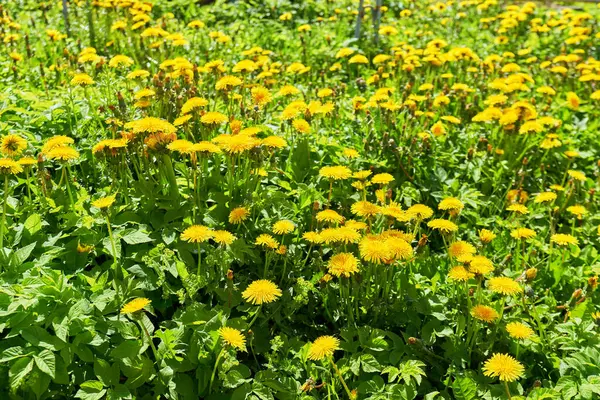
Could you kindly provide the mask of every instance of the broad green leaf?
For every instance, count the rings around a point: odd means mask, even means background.
[[[34,355],[34,360],[36,365],[40,370],[54,379],[55,378],[56,364],[55,354],[51,351],[46,349],[46,350],[41,351],[38,355]]]
[[[8,375],[9,375],[9,381],[10,387],[13,391],[18,389],[22,384],[24,380],[28,375],[32,371],[34,364],[33,358],[28,357],[24,357],[19,359],[10,367]]]

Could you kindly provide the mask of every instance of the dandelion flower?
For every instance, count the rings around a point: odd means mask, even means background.
[[[205,242],[214,237],[214,233],[211,228],[201,225],[193,225],[184,230],[184,231],[181,235],[181,239],[193,243],[200,243]]]
[[[515,238],[516,239],[530,239],[536,236],[536,232],[534,230],[527,228],[517,228],[510,232],[511,237]]]
[[[506,354],[496,353],[485,362],[482,370],[485,376],[492,377],[498,377],[500,381],[507,382],[513,382],[523,376],[524,372],[524,367],[521,363],[511,356]]]
[[[329,210],[324,210],[317,213],[316,217],[317,221],[322,222],[333,223],[337,224],[342,223],[344,222],[345,218],[335,211],[333,210],[327,209]]]
[[[135,298],[123,306],[120,311],[121,314],[131,314],[137,312],[141,310],[150,304],[151,302],[149,299],[145,298]]]
[[[112,196],[103,197],[96,200],[92,202],[92,205],[97,208],[101,209],[105,209],[111,206],[115,201],[115,195],[110,195]]]
[[[571,206],[568,206],[566,210],[570,213],[574,215],[579,219],[581,219],[584,215],[588,213],[588,211],[584,206],[580,205],[575,205]]]
[[[428,222],[427,226],[433,229],[438,230],[443,233],[446,234],[454,232],[458,230],[458,226],[452,222],[448,220],[442,219],[435,219]]]
[[[246,339],[242,333],[237,329],[229,327],[223,327],[218,330],[220,336],[225,343],[230,346],[234,348],[242,351],[246,351]]]
[[[557,197],[556,193],[552,192],[542,192],[544,193],[540,193],[535,197],[534,202],[539,204],[540,203],[545,203],[554,201]]]
[[[522,323],[518,322],[512,322],[506,325],[506,329],[510,336],[515,339],[522,340],[528,339],[534,335],[534,331],[528,326]]]
[[[551,237],[550,241],[559,245],[560,246],[574,245],[578,245],[578,239],[575,237],[569,234],[563,234],[559,233],[557,234],[553,234]]]
[[[371,182],[375,184],[380,184],[385,185],[389,183],[394,180],[394,178],[391,174],[387,173],[381,173],[375,175],[371,178]]]
[[[10,134],[3,137],[0,141],[0,152],[12,157],[16,156],[22,153],[22,152],[27,146],[27,141],[23,138],[17,135]]]
[[[0,174],[5,175],[14,175],[23,171],[23,169],[21,165],[20,165],[15,161],[11,159],[5,158],[0,158]]]
[[[488,306],[482,305],[475,305],[471,310],[471,314],[475,319],[489,323],[493,322],[500,317],[496,310]]]
[[[247,208],[243,207],[237,207],[230,212],[229,217],[229,222],[233,224],[240,224],[247,219],[250,214],[249,210]]]
[[[422,204],[416,204],[408,208],[407,213],[413,218],[418,220],[422,220],[430,218],[433,214],[433,210],[429,207]]]
[[[496,236],[497,235],[493,232],[489,230],[485,229],[481,229],[479,232],[479,238],[482,243],[490,243]]]
[[[467,255],[474,255],[476,251],[475,247],[471,244],[467,242],[463,241],[456,241],[449,246],[449,254],[453,257],[458,258]]]
[[[351,206],[352,213],[361,217],[371,217],[380,213],[381,211],[381,207],[377,205],[367,201],[358,201]]]
[[[439,210],[446,210],[459,211],[463,209],[464,205],[462,201],[458,199],[453,197],[443,199],[439,204],[438,207]]]
[[[450,280],[463,282],[467,281],[473,277],[474,277],[474,274],[470,272],[463,266],[454,266],[448,273],[448,277]]]
[[[94,84],[94,80],[88,75],[84,73],[79,73],[75,74],[71,81],[71,84],[75,86],[86,86]]]
[[[519,283],[512,279],[507,277],[493,277],[489,279],[488,284],[489,289],[493,292],[505,295],[511,295],[519,293],[523,290]]]
[[[350,178],[352,176],[352,172],[349,168],[342,166],[328,166],[320,168],[319,175],[333,180],[342,180]]]
[[[213,232],[213,236],[212,239],[217,243],[221,245],[231,245],[236,239],[235,235],[234,235],[228,231],[224,230],[217,230]]]
[[[242,297],[247,301],[255,305],[260,305],[273,302],[282,295],[282,291],[278,288],[276,284],[268,280],[263,279],[252,282],[242,294]]]
[[[272,225],[272,231],[276,234],[284,235],[294,231],[295,227],[294,223],[288,220],[281,220]]]
[[[47,154],[48,159],[55,160],[68,161],[76,159],[79,157],[79,152],[71,147],[64,146],[60,146],[50,150]]]
[[[527,207],[521,204],[513,204],[508,207],[507,206],[507,211],[510,211],[515,212],[519,214],[524,215],[529,213],[529,211]]]
[[[329,260],[328,265],[328,272],[333,275],[337,277],[343,276],[347,278],[359,271],[358,264],[358,260],[353,254],[349,253],[340,253],[335,255]]]
[[[487,257],[479,255],[472,258],[469,263],[469,271],[476,274],[481,275],[486,275],[492,272],[494,268],[492,261],[487,258]]]
[[[257,245],[262,246],[272,249],[277,249],[279,245],[279,244],[275,238],[268,234],[260,234],[255,241],[256,246]]]
[[[334,356],[333,355],[334,351],[338,349],[340,344],[339,339],[332,336],[321,336],[314,341],[311,345],[308,352],[308,357],[310,360],[317,361]]]
[[[228,120],[227,116],[219,112],[206,112],[200,119],[200,120],[203,124],[212,125],[216,125],[226,123]]]

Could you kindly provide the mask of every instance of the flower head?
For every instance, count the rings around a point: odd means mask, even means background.
[[[482,305],[475,305],[471,310],[471,315],[476,319],[489,323],[493,322],[499,318],[499,315],[496,310],[488,306]]]
[[[321,336],[314,341],[311,345],[308,352],[308,358],[311,360],[318,361],[333,355],[334,351],[338,349],[340,343],[338,339],[332,336]]]
[[[523,290],[519,283],[512,279],[507,277],[493,277],[489,279],[488,284],[489,289],[494,292],[505,295],[511,295],[519,293]]]
[[[355,273],[359,271],[358,264],[358,260],[353,254],[349,253],[340,253],[335,255],[329,260],[328,265],[328,271],[329,273],[338,277],[342,276],[349,277]]]
[[[151,302],[149,299],[145,298],[135,298],[123,306],[120,311],[121,314],[129,314],[134,313],[141,310],[150,304]]]
[[[344,166],[328,166],[320,168],[319,175],[333,180],[342,180],[350,178],[352,175],[352,171],[348,168]]]
[[[103,197],[96,200],[92,202],[92,205],[97,208],[101,209],[105,209],[111,206],[115,201],[116,196],[114,195],[110,195],[112,196]]]
[[[527,339],[534,335],[534,331],[528,326],[522,323],[518,322],[512,322],[506,325],[506,329],[510,336],[513,338],[521,340]]]
[[[185,229],[181,235],[181,239],[193,243],[200,243],[205,242],[214,237],[214,232],[211,228],[201,225],[194,225]]]
[[[263,279],[252,282],[242,294],[242,297],[247,301],[255,305],[259,305],[273,302],[282,295],[282,291],[278,288],[276,284],[268,280]]]
[[[524,375],[524,367],[521,363],[511,356],[506,354],[496,353],[484,363],[483,370],[484,375],[490,377],[498,377],[500,381],[509,382],[515,381]]]
[[[275,234],[279,234],[282,235],[290,233],[294,231],[295,227],[294,223],[288,220],[280,220],[273,224],[272,229],[272,230]]]
[[[27,141],[23,138],[17,135],[10,134],[3,137],[0,141],[0,152],[5,154],[11,157],[18,155],[27,147]]]
[[[231,211],[228,218],[230,223],[235,224],[239,224],[246,220],[248,217],[250,213],[248,209],[244,207],[237,207]]]
[[[237,329],[229,327],[223,327],[218,330],[220,336],[225,343],[230,346],[234,348],[239,350],[246,351],[246,339],[242,333]]]
[[[3,175],[13,175],[22,172],[23,170],[22,166],[14,160],[6,158],[0,158],[0,174]]]
[[[550,242],[555,243],[560,246],[577,245],[578,245],[578,239],[570,234],[565,234],[560,233],[556,234],[553,234],[551,237]]]

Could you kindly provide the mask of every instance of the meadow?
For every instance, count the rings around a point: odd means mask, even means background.
[[[593,3],[511,2],[492,0],[447,1],[315,0],[218,1],[203,5],[190,0],[13,0],[0,3],[0,348],[0,399],[352,400],[600,399],[600,208],[600,7]]]

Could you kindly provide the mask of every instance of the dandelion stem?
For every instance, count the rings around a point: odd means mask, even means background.
[[[4,229],[6,217],[7,209],[8,186],[8,176],[6,175],[4,180],[5,180],[4,184],[3,205],[2,217],[0,221],[0,252],[3,252]]]
[[[209,396],[212,392],[212,388],[218,365],[225,351],[225,347],[223,347],[219,353],[216,360],[212,373],[209,386]]]
[[[348,387],[339,370],[337,366],[333,360],[332,357],[328,357],[329,360],[332,365],[334,370],[343,386],[349,398],[349,399],[353,399],[354,397]]]
[[[262,305],[260,305],[257,310],[255,314],[249,324],[247,328],[247,330],[249,330],[256,320],[258,316],[259,315],[262,308]]]
[[[513,400],[512,399],[508,385],[507,381],[504,381],[504,384],[507,395],[509,400]]]

